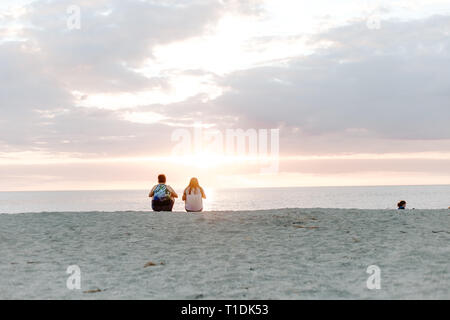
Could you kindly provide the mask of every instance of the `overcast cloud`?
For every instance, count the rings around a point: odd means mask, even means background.
[[[95,157],[142,156],[153,154],[169,154],[171,149],[170,135],[176,128],[189,127],[199,121],[221,129],[234,128],[281,128],[281,154],[286,155],[312,155],[358,153],[426,152],[449,153],[450,146],[450,6],[440,1],[426,7],[427,14],[422,16],[400,15],[392,8],[382,5],[376,12],[383,18],[379,29],[368,28],[366,15],[354,15],[338,25],[328,24],[317,32],[300,30],[285,34],[262,28],[259,34],[243,41],[242,49],[254,56],[259,63],[233,69],[236,63],[222,59],[226,72],[218,73],[206,66],[193,69],[160,65],[154,50],[175,44],[188,44],[191,40],[211,38],[220,33],[220,24],[225,18],[236,17],[237,21],[255,21],[263,26],[270,13],[264,1],[148,1],[126,0],[38,1],[19,7],[2,8],[0,19],[0,152],[5,157],[9,153],[26,151],[73,154],[83,158]],[[177,94],[185,87],[193,90],[174,102],[139,99],[132,105],[117,96],[122,95],[137,96],[143,92],[169,96]],[[75,3],[81,7],[81,30],[67,30],[67,7]],[[92,103],[99,94],[109,96],[119,107]],[[263,62],[264,50],[277,53],[277,48],[289,48]],[[133,111],[143,116],[144,121],[130,121]],[[376,163],[365,163],[366,170],[377,168]],[[334,17],[317,17],[322,24]],[[291,163],[283,167],[287,171],[295,171]],[[441,159],[438,167],[444,170],[446,160]],[[415,168],[422,173],[424,167],[422,163]],[[414,164],[410,163],[406,168],[414,172]],[[179,51],[179,59],[184,62],[183,52]]]

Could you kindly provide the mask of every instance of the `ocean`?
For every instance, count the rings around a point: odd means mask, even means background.
[[[398,201],[403,200],[407,201],[409,209],[447,209],[450,205],[450,185],[438,185],[434,186],[389,186],[347,187],[302,187],[280,188],[228,189],[213,189],[205,188],[207,198],[204,202],[204,211],[224,211],[263,210],[287,208],[345,208],[368,209],[395,209]],[[108,212],[127,211],[151,211],[151,202],[148,196],[149,190],[115,190],[113,191],[50,191],[28,192],[0,192],[0,213],[71,212],[102,211]],[[175,202],[174,211],[184,211],[184,203],[179,199]],[[183,190],[175,188],[176,192],[181,196]]]

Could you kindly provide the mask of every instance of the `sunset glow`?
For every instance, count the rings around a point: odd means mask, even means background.
[[[87,1],[80,4],[79,28],[69,29],[67,8],[71,1],[2,1],[0,8],[0,62],[2,66],[0,154],[0,190],[39,190],[147,188],[162,171],[177,185],[184,185],[191,176],[199,175],[211,188],[232,187],[410,184],[450,184],[449,78],[447,73],[449,57],[450,6],[448,1],[435,0],[421,1],[296,1],[284,0],[238,1],[194,1],[179,5],[149,1]],[[181,155],[174,152],[180,142],[173,137],[178,130],[189,132],[187,152]],[[236,154],[226,154],[227,130],[241,130],[242,136],[236,136]],[[270,152],[274,141],[260,134],[278,129],[275,152]],[[211,135],[197,137],[198,128]],[[221,136],[215,146],[213,130]]]

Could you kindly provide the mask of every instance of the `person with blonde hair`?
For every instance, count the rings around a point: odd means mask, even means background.
[[[198,179],[194,177],[190,181],[188,187],[184,190],[182,200],[185,201],[185,208],[187,212],[201,212],[203,209],[203,199],[207,199],[203,189],[199,184]]]

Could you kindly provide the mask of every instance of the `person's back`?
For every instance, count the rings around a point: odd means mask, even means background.
[[[174,203],[174,198],[177,198],[178,196],[174,190],[170,186],[165,184],[167,178],[163,175],[158,175],[158,184],[154,186],[150,192],[149,197],[153,197],[152,204],[152,209],[155,211],[172,211]]]
[[[196,188],[192,189],[189,188],[186,192],[185,209],[188,211],[198,212],[203,210],[202,192],[201,190]]]
[[[153,200],[158,201],[163,201],[169,199],[171,194],[167,185],[161,183],[153,187]]]
[[[206,198],[203,188],[200,187],[197,179],[196,178],[192,178],[189,185],[184,191],[183,195],[183,199],[185,202],[185,208],[187,212],[201,212],[203,209],[203,198]]]

